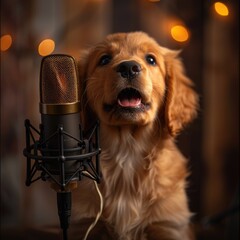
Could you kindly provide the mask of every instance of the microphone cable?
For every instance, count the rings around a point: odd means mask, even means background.
[[[87,240],[87,238],[91,230],[94,228],[102,214],[103,208],[103,198],[97,183],[98,182],[94,181],[94,184],[99,197],[100,203],[99,211],[94,221],[89,227],[83,239],[83,240]],[[84,174],[91,175],[88,172],[84,171]]]
[[[57,192],[57,199],[58,213],[62,230],[63,230],[63,240],[68,240],[67,230],[69,226],[70,219],[71,213],[71,193],[70,191],[68,192]],[[86,232],[84,237],[83,240],[87,240],[87,238],[91,230],[94,228],[102,214],[103,208],[103,198],[97,183],[98,182],[94,181],[94,185],[99,197],[100,203],[99,211],[94,221],[89,227]],[[83,173],[87,174],[89,173],[85,172]]]

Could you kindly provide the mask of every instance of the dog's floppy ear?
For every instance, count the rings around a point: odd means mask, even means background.
[[[166,95],[165,116],[165,121],[167,125],[170,134],[173,136],[177,135],[183,127],[197,116],[198,102],[198,96],[193,89],[193,83],[185,74],[183,65],[181,61],[178,57],[179,51],[173,51],[162,47],[162,51],[164,55],[165,64],[166,68],[166,79],[167,91]]]
[[[81,51],[80,56],[78,60],[78,67],[80,95],[81,113],[81,122],[83,129],[85,132],[89,130],[96,122],[96,118],[97,119],[90,106],[89,103],[87,96],[86,88],[87,82],[87,72],[89,61],[89,54],[91,50],[92,49],[88,49]]]

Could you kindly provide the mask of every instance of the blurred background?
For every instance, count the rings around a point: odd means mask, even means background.
[[[190,177],[188,191],[190,208],[195,214],[192,219],[198,240],[220,240],[239,239],[239,53],[239,2],[235,0],[227,0],[220,2],[209,0],[194,1],[190,0],[58,0],[1,0],[1,7],[1,191],[1,239],[7,240],[14,239],[36,239],[39,233],[32,236],[26,229],[43,229],[47,226],[58,226],[59,222],[57,214],[55,193],[46,183],[40,180],[29,187],[25,187],[26,161],[22,153],[25,146],[25,136],[24,119],[29,118],[34,126],[38,126],[40,122],[39,103],[39,84],[40,64],[43,56],[53,53],[67,53],[77,58],[81,58],[81,50],[101,40],[109,33],[134,31],[138,30],[146,32],[152,36],[163,46],[173,49],[183,49],[181,56],[185,65],[187,74],[193,81],[200,96],[200,109],[198,119],[176,139],[180,149],[189,160]]]

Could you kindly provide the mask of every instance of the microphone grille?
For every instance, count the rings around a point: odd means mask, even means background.
[[[56,54],[46,56],[42,60],[41,66],[40,81],[40,99],[41,103],[48,104],[52,104],[73,103],[79,101],[78,88],[79,90],[79,83],[77,75],[76,65],[73,57],[66,55]]]

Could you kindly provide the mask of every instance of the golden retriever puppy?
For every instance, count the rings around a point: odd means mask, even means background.
[[[185,179],[188,174],[186,160],[177,148],[174,142],[174,138],[186,124],[197,116],[198,97],[192,88],[193,84],[185,75],[182,64],[178,57],[178,52],[161,47],[154,39],[142,32],[111,34],[102,42],[93,47],[88,53],[80,68],[82,84],[82,102],[85,129],[87,129],[95,119],[100,119],[100,135],[102,152],[100,156],[102,179],[100,186],[104,201],[104,205],[100,223],[87,239],[112,239],[105,231],[113,231],[113,239],[130,240],[161,240],[165,239],[180,240],[189,240],[189,220],[191,216],[189,210],[185,191],[186,183]],[[79,198],[79,215],[83,218],[94,218],[98,212],[99,202],[89,179],[89,184],[84,183],[80,186],[81,192]],[[106,233],[106,238],[100,238]],[[101,224],[106,224],[101,228]]]

